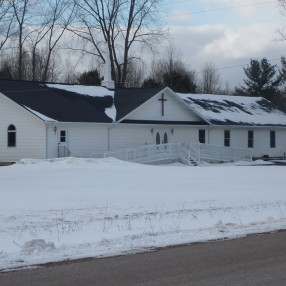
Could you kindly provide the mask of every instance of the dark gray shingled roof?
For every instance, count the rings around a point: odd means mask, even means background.
[[[37,82],[4,80],[0,80],[0,92],[40,117],[37,112],[53,120],[64,122],[90,122],[109,123],[113,122],[111,114],[116,111],[116,121],[121,119],[165,88],[150,88],[146,89],[130,88],[117,88],[114,92],[102,87],[90,87],[75,85],[45,84]],[[175,94],[180,98],[193,110],[204,119],[211,124],[217,125],[274,126],[286,126],[286,113],[282,111],[270,102],[263,98],[232,96],[215,95],[193,94]],[[180,122],[180,124],[190,124],[190,122]],[[130,123],[143,123],[141,122],[127,122]],[[113,111],[109,114],[107,110]],[[149,123],[155,123],[151,120]]]
[[[0,92],[15,102],[22,106],[27,107],[44,115],[52,119],[63,122],[98,122],[105,123],[112,122],[112,119],[105,114],[105,109],[110,108],[113,104],[113,100],[112,96],[96,97],[82,95],[60,89],[48,88],[43,83],[24,81],[0,80]]]
[[[34,111],[38,112],[43,115],[52,119],[63,122],[112,122],[113,120],[105,114],[106,109],[111,108],[114,102],[116,110],[116,120],[119,120],[161,91],[164,88],[150,88],[146,89],[136,88],[119,88],[115,90],[114,99],[110,94],[110,90],[102,87],[92,87],[94,94],[84,94],[86,88],[85,86],[61,84],[46,84],[37,82],[10,80],[0,80],[0,91],[15,102]],[[101,96],[106,89],[107,96]]]

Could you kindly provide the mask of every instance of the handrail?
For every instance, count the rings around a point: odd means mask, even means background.
[[[185,152],[182,149],[182,145],[179,143],[165,143],[167,144],[153,145],[148,145],[113,151],[108,151],[101,153],[94,153],[89,155],[92,157],[99,158],[114,157],[123,160],[132,162],[143,163],[147,163],[154,162],[162,160],[168,160],[172,159],[177,160],[184,160],[185,164],[190,161],[189,151]]]
[[[58,146],[58,155],[59,159],[61,157],[70,157],[71,155],[71,151],[65,146]]]
[[[189,145],[192,145],[195,149],[200,150],[200,156],[202,161],[236,161],[241,160],[252,161],[252,151],[248,149],[240,148],[229,147],[217,145],[205,144],[197,143],[193,143]]]
[[[184,147],[190,151],[190,157],[198,163],[200,164],[201,159],[200,148],[196,148],[196,146],[190,143],[188,144],[183,144]]]
[[[220,161],[234,161],[243,160],[252,161],[252,152],[247,149],[227,147],[207,144],[193,143],[184,144],[178,143],[165,143],[167,144],[153,145],[147,145],[112,151],[108,151],[101,153],[96,153],[90,154],[90,157],[100,158],[113,157],[125,161],[141,163],[149,163],[158,161],[174,159],[186,164],[191,164],[191,160],[194,163],[199,164],[203,161],[209,162]]]

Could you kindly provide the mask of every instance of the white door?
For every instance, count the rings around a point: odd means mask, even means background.
[[[61,146],[67,147],[67,130],[65,129],[60,129],[58,135],[58,145]]]
[[[154,143],[157,145],[170,143],[170,130],[166,129],[157,129],[156,131],[155,129],[154,136],[155,136],[154,139]]]
[[[58,157],[66,157],[67,155],[67,130],[65,129],[59,129],[58,136]]]

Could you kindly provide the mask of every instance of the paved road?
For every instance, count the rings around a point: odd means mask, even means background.
[[[6,286],[45,286],[64,285],[73,286],[87,286],[91,285],[110,286],[144,286],[181,286],[185,285],[192,286],[218,286],[222,285],[231,286],[243,285],[260,286],[286,286],[286,231],[277,233],[253,236],[241,239],[214,242],[162,249],[155,252],[110,258],[96,259],[88,261],[75,262],[66,264],[61,264],[25,271],[19,271],[7,273],[0,273],[0,286]]]

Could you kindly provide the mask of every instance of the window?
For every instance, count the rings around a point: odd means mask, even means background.
[[[60,141],[61,143],[65,143],[66,141],[66,130],[61,130],[60,133]]]
[[[248,130],[248,148],[253,148],[254,146],[254,132],[250,130],[249,132]]]
[[[156,145],[159,145],[160,143],[160,134],[158,131],[156,134]]]
[[[168,142],[168,136],[166,131],[164,134],[163,140],[163,144],[167,144]]]
[[[229,130],[225,130],[224,133],[224,146],[229,147],[230,145],[230,131]]]
[[[9,125],[8,129],[7,130],[7,146],[10,147],[16,147],[16,129],[14,125]]]
[[[275,148],[276,146],[276,136],[275,131],[270,131],[270,148]]]
[[[199,142],[201,143],[205,143],[205,130],[199,130]]]

